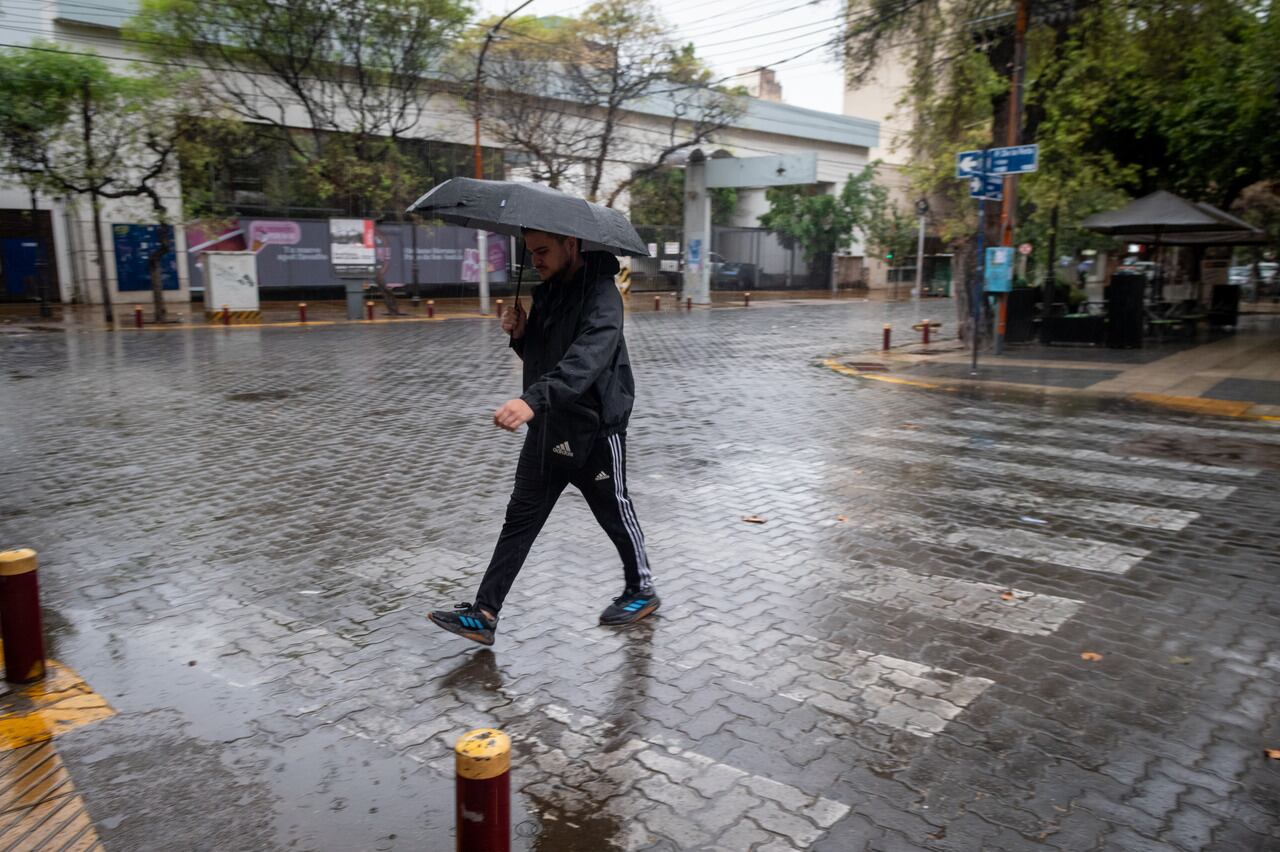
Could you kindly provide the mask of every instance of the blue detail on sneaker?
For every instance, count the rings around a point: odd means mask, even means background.
[[[429,613],[428,618],[435,624],[443,629],[484,645],[493,645],[498,617],[488,618],[481,609],[470,603],[461,603],[456,605],[452,611],[442,610]]]
[[[601,614],[600,623],[606,625],[628,625],[649,616],[659,608],[661,601],[652,588],[634,591],[628,590],[614,600]]]

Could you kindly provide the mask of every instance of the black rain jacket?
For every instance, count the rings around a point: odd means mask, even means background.
[[[616,257],[606,252],[586,252],[582,269],[570,279],[553,279],[535,287],[524,336],[509,343],[523,361],[523,393],[521,397],[535,413],[531,426],[539,429],[552,421],[564,431],[598,429],[597,438],[625,431],[634,402],[634,382],[623,332],[623,303],[613,278],[620,268]]]

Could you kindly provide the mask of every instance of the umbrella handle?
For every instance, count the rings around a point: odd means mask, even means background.
[[[522,253],[518,273],[514,301],[514,309],[517,315],[517,322],[520,309],[520,303],[519,301],[522,282],[524,265],[523,252]],[[514,325],[511,334],[514,334]]]

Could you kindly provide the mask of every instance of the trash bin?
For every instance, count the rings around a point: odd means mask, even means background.
[[[1118,271],[1112,275],[1106,291],[1107,312],[1106,327],[1106,345],[1110,348],[1142,348],[1144,318],[1143,314],[1146,279],[1141,273]]]
[[[1008,343],[1020,343],[1029,342],[1034,339],[1034,315],[1039,291],[1033,288],[1021,287],[1010,291],[1007,298],[1007,308],[1005,338]]]
[[[1240,293],[1240,286],[1225,284],[1215,284],[1212,291],[1210,307],[1208,313],[1208,322],[1211,327],[1236,327],[1238,320]]]

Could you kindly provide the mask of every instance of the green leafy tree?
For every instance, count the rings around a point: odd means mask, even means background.
[[[453,41],[463,32],[470,8],[458,0],[357,0],[336,4],[322,0],[227,0],[214,14],[195,0],[143,0],[140,10],[125,29],[129,37],[141,42],[150,59],[184,65],[197,61],[206,65],[204,95],[210,111],[278,130],[271,138],[287,145],[302,180],[318,196],[340,200],[349,215],[378,215],[390,209],[401,209],[421,190],[420,176],[398,142],[421,132],[431,97],[447,90],[438,73]]]
[[[12,50],[0,53],[0,126],[0,169],[18,180],[29,192],[32,230],[38,232],[38,194],[43,187],[42,164],[50,155],[50,149],[56,144],[59,132],[68,122],[79,93],[75,78],[65,73],[65,67],[56,54],[39,50]],[[38,262],[38,287],[43,308],[48,290],[46,254],[50,248],[41,244]]]
[[[1018,242],[1031,237],[1040,263],[1049,269],[1052,255],[1101,242],[1075,227],[1082,217],[1162,187],[1227,206],[1250,184],[1280,175],[1280,55],[1275,49],[1280,22],[1270,3],[1247,0],[1137,0],[1123,4],[1084,4],[1070,10],[1053,4],[1031,4],[1022,141],[1040,144],[1040,171],[1019,179]],[[940,234],[958,256],[957,280],[964,280],[976,230],[975,206],[953,174],[955,152],[1004,143],[1013,52],[1013,17],[980,0],[914,0],[908,3],[851,0],[843,48],[854,83],[875,76],[878,58],[889,54],[907,65],[911,81],[901,105],[910,125],[903,140],[916,158],[910,171],[914,190],[930,196]],[[967,334],[967,288],[959,287],[958,307],[963,334]]]
[[[150,259],[156,319],[162,322],[165,316],[160,270],[163,257],[170,249],[164,225],[172,221],[164,189],[173,176],[186,92],[181,77],[142,77],[116,73],[99,57],[66,52],[53,45],[35,44],[31,49],[0,52],[7,80],[35,82],[24,94],[31,115],[39,115],[51,122],[42,131],[40,144],[27,147],[27,159],[19,167],[26,181],[51,193],[88,196],[92,212],[99,281],[105,320],[113,321],[102,234],[101,209],[103,199],[142,199],[148,201],[160,227],[160,248]]]
[[[630,185],[630,219],[637,223],[651,225],[678,225],[683,221],[684,209],[684,170],[676,168],[666,168],[640,176]],[[712,224],[726,224],[731,221],[738,202],[738,191],[732,188],[711,188]]]
[[[856,175],[850,175],[838,194],[822,193],[809,186],[787,186],[770,188],[765,192],[771,209],[760,218],[761,225],[776,234],[785,249],[800,250],[808,267],[811,281],[823,281],[829,272],[832,253],[847,246],[858,236],[865,242],[876,228],[883,227],[880,221],[887,211],[887,190],[875,182],[876,163],[872,163]]]

